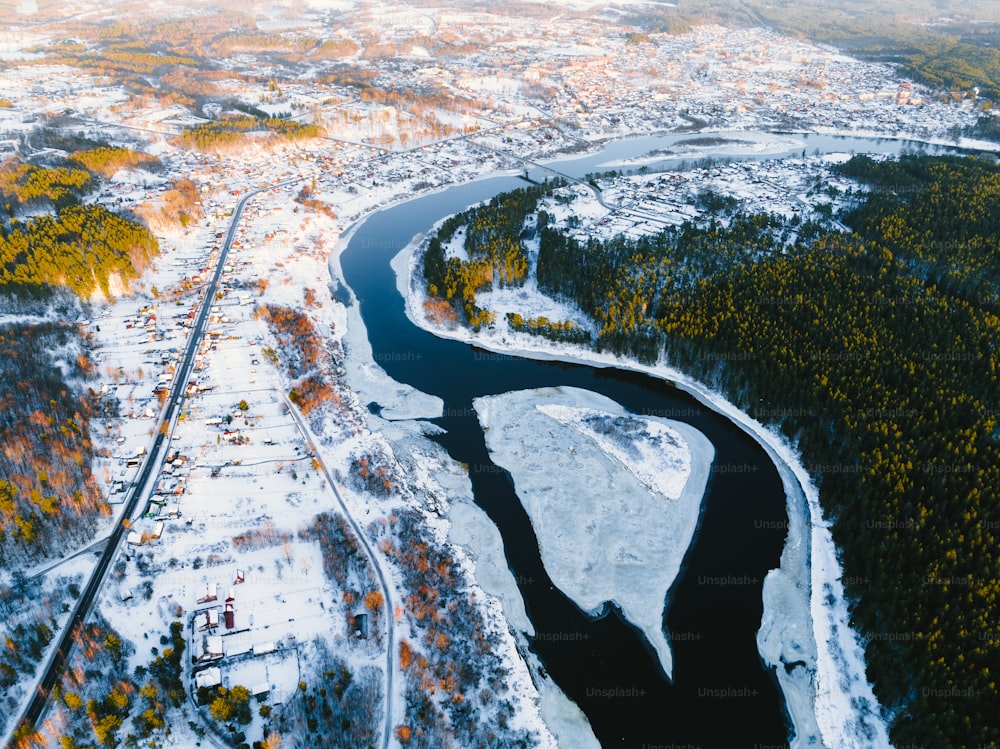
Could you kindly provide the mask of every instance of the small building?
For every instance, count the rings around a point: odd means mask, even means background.
[[[234,612],[234,607],[232,603],[228,602],[225,604],[224,617],[225,625],[227,629],[232,629],[235,627]]]
[[[199,630],[214,629],[219,626],[219,614],[217,609],[209,609],[204,612],[204,616],[200,617]]]
[[[210,667],[195,674],[195,685],[197,689],[204,688],[211,689],[221,684],[221,670],[217,667]]]
[[[143,543],[143,539],[142,534],[135,530],[133,530],[128,533],[126,540],[129,545],[137,546],[141,546]]]
[[[252,695],[260,701],[263,701],[269,693],[270,689],[269,685],[265,682],[252,686],[251,691]]]
[[[367,639],[369,635],[369,628],[368,613],[358,613],[353,618],[353,627],[356,637],[363,639]]]
[[[151,537],[154,540],[160,539],[162,535],[164,529],[164,525],[163,521],[158,521],[155,525]]]
[[[123,603],[129,600],[133,597],[133,595],[130,588],[125,587],[120,590],[120,599]]]
[[[252,650],[254,655],[257,656],[271,653],[276,651],[276,647],[274,642],[268,642],[262,643],[253,646]]]
[[[195,662],[205,662],[222,659],[224,655],[221,636],[203,636],[194,638],[192,657]]]
[[[206,587],[205,595],[197,599],[197,603],[204,603],[218,600],[217,599],[217,590],[218,586],[217,583],[208,583]]]

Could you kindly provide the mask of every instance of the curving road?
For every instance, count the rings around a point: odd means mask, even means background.
[[[392,692],[396,667],[395,650],[395,602],[392,596],[393,589],[388,582],[388,576],[362,530],[350,512],[319,452],[318,444],[301,413],[283,392],[283,400],[319,468],[333,492],[342,511],[374,567],[384,598],[384,616],[386,624],[385,715],[385,726],[381,744],[382,749],[388,749],[392,728]]]

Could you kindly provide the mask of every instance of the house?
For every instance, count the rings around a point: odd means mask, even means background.
[[[204,688],[209,689],[221,685],[221,670],[217,667],[210,667],[195,674],[195,685],[197,689]]]
[[[204,603],[217,600],[217,583],[210,583],[206,585],[206,590],[205,595],[197,599],[197,603]]]
[[[224,655],[221,636],[216,636],[205,636],[194,639],[192,657],[195,662],[204,662],[222,659]]]

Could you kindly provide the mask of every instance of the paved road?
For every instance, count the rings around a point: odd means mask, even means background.
[[[260,192],[298,182],[303,178],[293,178],[247,193],[237,204],[224,242],[219,251],[215,271],[210,282],[206,285],[200,310],[195,320],[181,364],[156,427],[154,441],[132,487],[123,512],[109,536],[107,545],[83,590],[41,677],[36,685],[35,692],[18,725],[28,724],[36,730],[42,716],[52,689],[61,675],[74,644],[73,636],[89,614],[130,523],[136,516],[136,509],[146,492],[150,479],[158,473],[162,465],[163,448],[176,420],[205,330],[209,314],[242,213],[248,200]],[[143,506],[138,514],[144,514],[147,507]]]

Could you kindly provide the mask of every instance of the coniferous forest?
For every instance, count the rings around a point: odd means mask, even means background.
[[[833,233],[810,221],[795,225],[776,215],[748,215],[690,224],[645,238],[577,241],[539,214],[540,242],[537,273],[539,287],[556,297],[575,302],[593,318],[599,331],[593,346],[649,362],[663,361],[722,391],[750,415],[777,428],[798,446],[834,526],[854,623],[865,639],[868,673],[880,701],[891,713],[895,743],[941,747],[1000,744],[998,671],[1000,664],[1000,439],[1000,169],[974,158],[905,156],[891,162],[856,156],[838,169],[858,182],[840,219],[854,231]],[[441,258],[429,253],[424,276],[435,283],[442,277]],[[499,208],[542,193],[533,188],[493,202]],[[458,261],[447,260],[443,278],[460,278]],[[477,225],[501,220],[475,214]],[[444,229],[456,233],[468,218]]]
[[[158,248],[157,240],[146,228],[99,205],[82,203],[80,199],[94,184],[91,172],[69,166],[49,168],[13,161],[0,167],[0,196],[6,215],[0,223],[0,292],[36,295],[50,293],[55,287],[66,287],[83,299],[98,291],[109,296],[111,279],[117,276],[123,284],[135,278],[143,271]],[[97,149],[78,153],[74,163],[85,163],[97,174],[99,169],[116,160],[128,158],[111,149]],[[33,210],[34,216],[20,217],[25,210]],[[130,163],[138,163],[139,157],[133,157]]]

